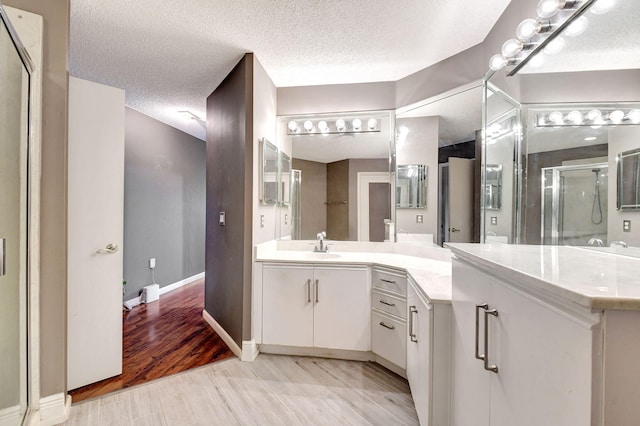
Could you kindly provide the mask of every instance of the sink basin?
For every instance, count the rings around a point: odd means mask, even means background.
[[[333,253],[319,252],[308,252],[304,253],[304,258],[313,260],[314,259],[336,259],[341,257],[341,255]]]

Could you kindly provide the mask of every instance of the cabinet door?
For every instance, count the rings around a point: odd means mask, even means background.
[[[263,343],[268,344],[309,347],[313,346],[313,290],[312,286],[313,272],[313,266],[285,266],[264,264],[263,269]]]
[[[371,333],[369,316],[371,296],[366,267],[349,267],[341,266],[336,268],[328,267],[316,267],[314,271],[314,290],[313,299],[315,303],[314,310],[314,346],[324,348],[366,351],[371,350]]]
[[[587,324],[569,315],[529,297],[494,280],[490,308],[498,309],[498,317],[490,317],[489,340],[489,361],[498,366],[498,374],[489,373],[491,401],[491,426],[520,425],[563,425],[591,425],[592,354],[592,333]]]
[[[433,312],[430,305],[417,294],[413,287],[414,284],[410,282],[407,301],[409,306],[408,319],[407,362],[407,375],[420,424],[429,425],[430,419],[431,404],[430,385],[432,376],[431,359],[432,325],[432,316]]]
[[[489,426],[490,389],[489,374],[494,374],[484,370],[482,361],[475,358],[476,324],[476,304],[490,303],[491,293],[491,279],[478,270],[454,258],[453,260],[452,295],[453,325],[452,329],[453,347],[451,414],[452,425],[459,426]],[[480,326],[480,353],[483,351],[483,330]],[[480,325],[484,323],[484,317],[480,315]],[[523,387],[528,384],[520,383]]]

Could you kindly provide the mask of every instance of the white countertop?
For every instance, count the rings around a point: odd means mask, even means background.
[[[357,243],[358,246],[335,242],[336,251],[332,250],[328,253],[314,253],[311,246],[306,251],[298,250],[288,250],[280,248],[274,243],[257,245],[256,256],[256,261],[267,262],[322,264],[379,265],[406,270],[429,300],[438,303],[451,303],[451,253],[446,249],[429,247],[422,250],[415,248],[405,248],[393,243],[370,245],[370,249],[384,250],[383,252],[363,251],[348,251],[353,248],[368,249],[367,243]],[[405,252],[410,254],[397,253],[393,251]]]
[[[593,309],[640,310],[640,259],[626,256],[621,256],[612,251],[608,252],[576,247],[560,246],[541,246],[490,244],[462,244],[454,243],[446,245],[457,257],[475,265],[507,281],[517,282],[526,287],[533,288],[551,297],[557,297]]]

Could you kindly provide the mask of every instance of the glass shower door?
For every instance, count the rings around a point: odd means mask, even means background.
[[[590,242],[600,240],[603,244],[607,244],[607,205],[608,165],[603,163],[542,168],[542,238],[543,244],[558,245],[587,246]]]
[[[27,224],[27,178],[29,99],[29,73],[15,44],[4,13],[1,13],[0,38],[0,420],[7,425],[20,425],[27,409]]]

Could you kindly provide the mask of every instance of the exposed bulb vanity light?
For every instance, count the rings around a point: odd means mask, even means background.
[[[361,128],[361,124],[362,124],[360,119],[354,119],[352,122],[352,126],[353,130],[360,130]]]
[[[573,6],[577,1],[559,0],[541,0],[538,4],[537,9],[537,13],[539,17],[547,19],[553,16],[561,10],[569,8]]]
[[[553,111],[555,112],[550,113],[548,119],[549,117],[549,121],[556,125],[560,125],[564,124],[564,120],[563,115],[562,113],[558,111]]]
[[[620,124],[624,118],[625,115],[623,111],[619,110],[614,110],[616,111],[612,111],[609,115],[609,120],[614,124]]]
[[[318,129],[323,133],[325,133],[329,131],[329,127],[326,121],[322,120],[318,122]]]
[[[308,132],[310,132],[313,130],[314,126],[312,121],[308,120],[306,120],[303,125],[304,129]]]
[[[547,44],[547,45],[543,50],[544,53],[548,55],[554,55],[558,53],[565,47],[566,43],[565,39],[561,37],[557,37]]]
[[[605,126],[613,126],[636,125],[640,124],[640,109],[636,108],[627,110],[623,109],[608,110],[602,111],[596,108],[586,111],[574,110],[567,112],[557,111],[553,111],[549,113],[538,113],[536,120],[536,127],[543,127],[574,126],[589,126],[595,129]]]
[[[590,9],[591,12],[598,15],[607,13],[608,12],[614,8],[616,4],[616,0],[597,0]]]
[[[288,122],[288,129],[292,132],[296,132],[299,130],[297,122],[293,120],[292,120]]]
[[[632,124],[640,124],[640,109],[633,109],[627,113],[627,117]]]
[[[536,35],[549,30],[551,25],[544,25],[539,21],[535,19],[525,19],[520,23],[516,29],[516,36],[522,41],[526,41],[531,39]]]
[[[575,37],[579,36],[585,32],[588,26],[589,21],[587,17],[583,15],[575,20],[564,30],[562,34],[571,37]]]
[[[491,57],[489,63],[490,69],[495,71],[499,70],[503,68],[508,64],[508,60],[501,54],[496,54]]]
[[[594,109],[588,112],[586,116],[588,120],[593,122],[602,118],[602,114],[600,110]]]
[[[569,112],[566,117],[569,122],[575,125],[579,125],[583,123],[583,118],[582,113],[576,110]]]
[[[516,56],[519,52],[523,50],[524,44],[521,40],[517,39],[510,39],[505,42],[502,46],[501,50],[502,54],[505,58],[510,58]]]
[[[335,124],[338,131],[341,132],[345,130],[346,123],[345,122],[343,119],[338,119]]]
[[[367,126],[369,130],[373,130],[376,128],[377,124],[377,119],[373,118],[372,118],[367,121]]]

